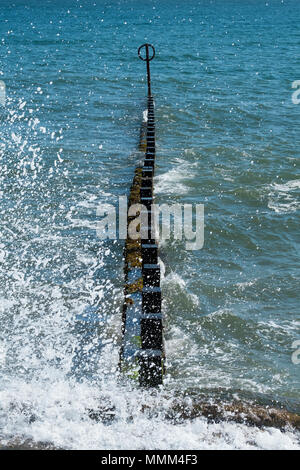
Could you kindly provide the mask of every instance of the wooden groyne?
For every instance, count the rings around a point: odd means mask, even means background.
[[[139,56],[147,62],[148,93],[147,108],[147,119],[143,124],[141,130],[139,149],[144,152],[143,165],[136,167],[129,197],[129,208],[127,221],[128,231],[124,249],[124,259],[125,263],[124,272],[125,276],[124,301],[122,319],[122,344],[120,354],[120,368],[122,372],[135,379],[143,386],[156,386],[162,384],[165,358],[163,344],[163,329],[161,307],[160,269],[158,261],[158,246],[154,221],[153,203],[154,201],[153,182],[155,167],[156,148],[155,143],[155,123],[154,100],[151,94],[150,68],[149,63],[154,57],[154,48],[147,43],[139,48]],[[138,236],[133,239],[129,229],[132,222],[137,228]],[[146,53],[146,58],[141,57],[141,51],[144,46]],[[148,56],[150,47],[153,51],[152,57]],[[130,210],[135,207],[135,211]]]

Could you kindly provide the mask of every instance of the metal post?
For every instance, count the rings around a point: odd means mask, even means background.
[[[153,46],[150,44],[146,43],[142,45],[141,45],[138,50],[138,54],[141,60],[148,62],[147,63],[147,74],[148,94],[148,98],[152,96],[151,91],[151,85],[150,66],[150,62],[155,56],[155,50]],[[144,58],[141,54],[141,49],[145,47],[146,53],[146,57]],[[153,54],[150,58],[149,54],[149,48],[152,48]]]

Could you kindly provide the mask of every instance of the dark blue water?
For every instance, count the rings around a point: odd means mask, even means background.
[[[0,431],[2,442],[18,436],[69,448],[290,448],[299,446],[297,434],[252,429],[236,424],[209,424],[202,418],[176,426],[161,417],[176,395],[205,396],[217,402],[221,396],[281,406],[299,413],[299,365],[292,362],[293,342],[299,339],[299,106],[292,103],[292,81],[299,79],[299,2],[295,0],[279,1],[135,1],[2,1],[0,9],[0,79],[6,83],[6,105],[1,107],[0,178],[0,340],[1,354]],[[166,384],[160,393],[142,393],[129,384],[121,385],[116,378],[120,340],[123,287],[122,241],[101,241],[96,237],[97,207],[103,202],[114,204],[118,196],[127,194],[139,156],[137,147],[146,91],[144,64],[137,57],[137,47],[146,41],[155,44],[157,54],[151,65],[157,124],[157,167],[155,187],[158,203],[203,203],[205,207],[205,242],[202,251],[186,251],[184,242],[163,242],[160,251],[166,270],[163,286],[167,364]],[[91,421],[85,408],[97,407],[100,402],[114,405],[117,419],[109,426]],[[98,312],[97,328],[92,328],[84,345],[78,319],[87,306]],[[77,378],[72,373],[77,347],[85,350]],[[141,411],[145,403],[158,408],[162,414],[151,419]]]

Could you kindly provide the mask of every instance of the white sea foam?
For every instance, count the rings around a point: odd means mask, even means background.
[[[188,164],[185,160],[177,159],[174,163],[172,168],[166,172],[158,175],[155,179],[155,192],[158,194],[175,194],[180,195],[189,193],[189,185],[185,184],[184,180],[191,180],[193,173],[191,167],[196,164]]]
[[[258,323],[259,325],[263,325],[270,329],[271,330],[281,330],[286,333],[292,332],[295,331],[295,332],[299,331],[300,327],[300,321],[294,320],[287,321],[289,320],[287,320],[280,323],[278,323],[273,320],[268,320],[270,321],[259,321]]]
[[[172,404],[172,398],[161,392],[152,394],[135,389],[125,388],[108,379],[106,385],[99,384],[100,389],[87,383],[75,383],[56,376],[50,383],[37,381],[30,383],[15,380],[8,383],[5,391],[1,391],[0,396],[1,404],[0,423],[5,419],[5,427],[2,432],[1,441],[3,443],[18,437],[22,440],[29,438],[35,441],[49,442],[58,447],[69,449],[190,449],[300,449],[299,434],[291,431],[282,432],[274,428],[264,429],[252,428],[245,425],[227,422],[209,423],[204,417],[176,424],[163,418],[164,414]],[[88,415],[88,408],[96,410],[100,406],[107,409],[101,413],[103,418],[116,415],[118,419],[113,419],[110,423],[92,421]],[[154,418],[141,410],[146,407],[151,407],[159,411]]]
[[[292,200],[290,202],[280,203],[271,199],[268,203],[268,207],[273,210],[277,213],[281,214],[286,213],[292,213],[298,210],[300,206],[300,204],[298,201]]]
[[[298,189],[300,189],[300,179],[296,179],[298,180],[291,180],[286,183],[282,184],[278,184],[274,183],[273,186],[275,190],[282,192],[287,192],[292,191]]]
[[[163,278],[161,284],[167,288],[172,290],[173,288],[177,291],[181,291],[182,295],[189,299],[193,303],[194,307],[199,305],[199,300],[198,296],[193,293],[188,291],[186,286],[186,282],[182,276],[181,276],[177,273],[173,271],[171,271],[168,275]]]
[[[143,111],[143,122],[147,122],[148,120],[148,110],[147,109]]]
[[[250,287],[254,285],[255,284],[255,280],[253,281],[244,282],[238,283],[236,284],[239,290],[243,291],[248,287]]]
[[[268,205],[269,208],[280,214],[285,213],[292,213],[296,211],[300,208],[300,203],[299,196],[293,193],[300,188],[300,179],[295,179],[282,184],[275,183],[270,186]]]

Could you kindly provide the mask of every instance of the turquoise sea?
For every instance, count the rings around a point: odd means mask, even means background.
[[[90,0],[0,0],[0,78],[6,86],[6,100],[0,108],[0,442],[47,442],[56,447],[71,449],[287,449],[300,448],[300,436],[298,431],[251,427],[230,422],[212,423],[202,416],[191,419],[166,419],[176,402],[187,408],[200,397],[217,405],[226,400],[282,408],[300,414],[300,365],[291,359],[299,336],[299,215],[300,201],[299,140],[300,104],[293,103],[293,82],[300,79],[300,2],[296,0],[126,0],[118,1]],[[202,250],[186,251],[184,241],[164,241],[159,251],[166,270],[162,282],[167,371],[163,388],[148,392],[120,379],[118,370],[123,294],[123,241],[98,239],[96,209],[102,203],[116,204],[118,197],[128,194],[135,167],[139,163],[138,140],[146,99],[145,65],[137,58],[137,48],[146,41],[155,45],[157,55],[151,64],[153,94],[156,107],[156,164],[155,191],[157,202],[205,204],[205,241]],[[88,306],[96,323],[82,329],[78,319]],[[74,374],[74,357],[79,347],[84,352]],[[89,411],[101,407],[97,421],[91,419]]]

